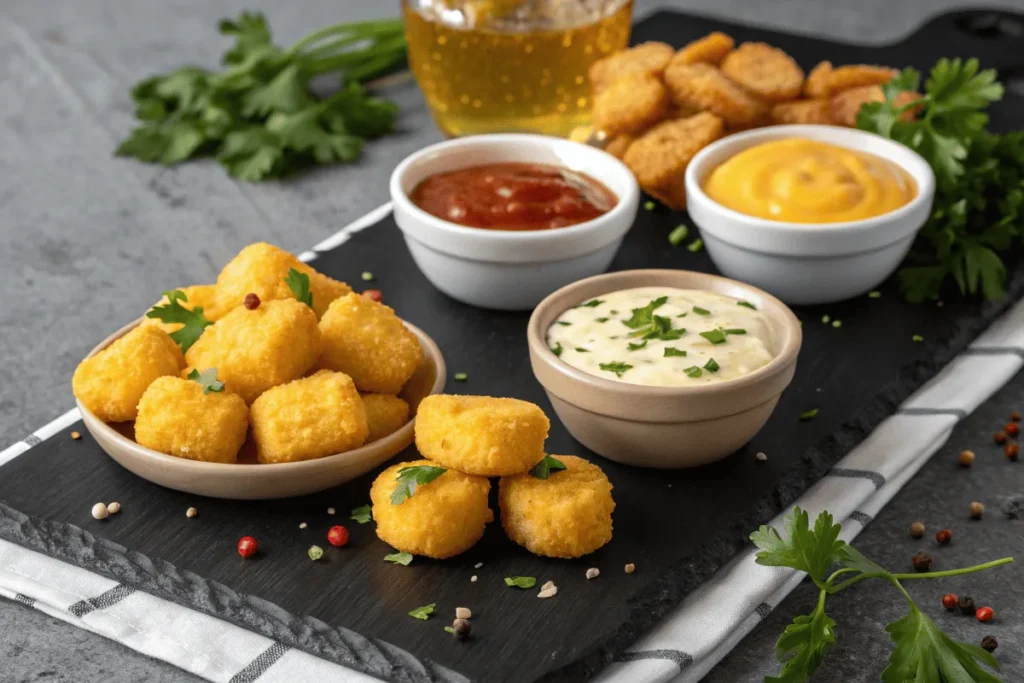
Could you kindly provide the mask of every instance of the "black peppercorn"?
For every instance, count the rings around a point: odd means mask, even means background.
[[[455,619],[453,623],[453,635],[458,639],[463,640],[469,637],[471,630],[470,622],[466,619]]]
[[[994,651],[998,646],[998,642],[996,638],[991,635],[987,635],[982,639],[981,643],[981,647],[985,650],[990,653]]]
[[[961,613],[965,615],[973,615],[976,609],[974,599],[968,596],[963,596],[959,598],[958,607]]]
[[[931,556],[927,553],[923,552],[919,552],[913,556],[912,563],[915,570],[919,572],[926,572],[930,571],[932,560]]]

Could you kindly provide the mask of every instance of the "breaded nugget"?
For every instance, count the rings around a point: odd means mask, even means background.
[[[813,99],[825,98],[829,96],[830,92],[829,87],[829,80],[833,67],[830,61],[820,61],[808,74],[803,87],[803,92],[806,97]]]
[[[159,377],[170,375],[176,376],[185,365],[185,360],[179,347],[164,331],[154,326],[140,325],[92,357],[82,361],[75,370],[72,381],[73,393],[89,411],[105,422],[120,422],[136,419],[139,401],[149,385]]]
[[[594,128],[612,137],[622,134],[635,134],[641,132],[665,117],[669,106],[669,97],[664,85],[655,77],[633,77],[617,81],[595,95],[592,116]]]
[[[502,525],[510,539],[537,555],[559,558],[577,558],[595,551],[609,542],[613,533],[612,516],[615,506],[611,493],[612,486],[606,476],[598,466],[576,456],[555,455],[567,468],[562,471],[552,471],[546,479],[540,479],[528,474],[502,477],[499,484],[499,499]]]
[[[851,127],[856,126],[856,116],[863,104],[871,102],[883,102],[885,98],[881,86],[873,85],[849,89],[838,93],[830,99],[830,112],[835,123]],[[907,90],[898,94],[894,100],[894,105],[898,108],[923,97],[918,93]],[[920,108],[914,108],[904,112],[899,116],[903,120],[913,120]]]
[[[244,248],[224,267],[218,277],[216,297],[217,307],[223,314],[242,304],[247,294],[254,293],[264,302],[272,300],[295,298],[285,279],[292,268],[309,276],[313,307],[319,319],[332,301],[352,291],[348,285],[319,273],[290,253],[266,243],[255,243]]]
[[[387,394],[397,394],[415,371],[423,353],[416,336],[408,330],[390,307],[364,296],[352,293],[335,300],[324,315],[320,323],[324,344],[318,367],[340,371],[350,375],[360,391]]]
[[[635,139],[632,135],[623,134],[615,137],[606,143],[603,149],[610,154],[621,160],[624,156],[629,147]]]
[[[684,175],[686,167],[694,155],[701,149],[722,136],[724,129],[722,119],[710,113],[705,112],[688,118],[664,122],[656,126],[632,143],[624,155],[624,161],[634,173],[642,188],[673,208],[682,208],[685,204]]]
[[[748,125],[758,120],[765,113],[765,106],[722,73],[717,67],[707,64],[682,64],[672,63],[665,73],[665,83],[675,104],[681,107],[687,107],[710,112],[720,117],[729,125]]]
[[[194,381],[171,376],[159,378],[150,384],[138,404],[138,416],[135,423],[135,439],[138,444],[162,453],[186,459],[220,463],[233,463],[237,461],[237,453],[247,437],[249,410],[242,398],[226,391],[205,393],[202,385]]]
[[[410,409],[407,402],[395,395],[381,394],[360,394],[366,414],[369,432],[366,441],[368,443],[385,437],[398,430],[409,421]]]
[[[597,61],[589,68],[589,75],[594,93],[599,92],[619,79],[636,76],[647,76],[660,77],[675,51],[672,46],[659,42],[646,42]]]
[[[785,124],[829,124],[833,123],[830,100],[826,98],[799,100],[776,104],[771,111],[771,118],[774,123]]]
[[[363,445],[368,437],[367,415],[363,403],[350,377],[340,372],[321,371],[310,376],[268,389],[252,403],[250,415],[259,463],[292,462],[315,459],[355,449]]]
[[[197,307],[201,307],[203,315],[207,320],[216,321],[220,316],[215,302],[216,290],[215,285],[194,285],[189,287],[179,288],[186,296],[185,301],[180,301],[181,306],[189,310],[193,310]],[[157,327],[169,334],[183,328],[183,323],[166,323],[156,318],[143,317],[142,324]],[[150,309],[168,304],[167,296],[164,296]]]
[[[310,308],[294,299],[263,301],[257,309],[250,310],[242,306],[236,307],[207,329],[185,355],[189,366],[198,369],[217,368],[219,379],[225,383],[227,390],[239,395],[250,405],[261,394],[272,387],[297,379],[313,366],[322,348],[321,336],[315,315]]]
[[[896,69],[882,66],[858,64],[859,65],[845,65],[833,68],[828,74],[826,81],[829,95],[833,95],[849,89],[873,85],[884,85],[899,73]]]
[[[397,505],[390,502],[397,485],[399,470],[408,467],[437,465],[427,460],[398,463],[383,471],[373,483],[371,489],[372,515],[379,538],[400,551],[441,559],[452,557],[468,550],[482,537],[487,523],[493,521],[493,513],[488,506],[489,481],[483,477],[472,476],[450,469],[429,483],[417,486],[412,496]]]
[[[719,65],[722,61],[733,49],[735,44],[732,37],[724,33],[716,31],[687,44],[675,54],[672,61],[683,64],[704,63]]]
[[[772,102],[779,102],[793,99],[799,96],[803,85],[804,73],[794,60],[783,51],[765,43],[755,42],[745,42],[725,57],[721,64],[721,69],[724,74],[759,98]]]
[[[485,476],[499,476],[527,472],[544,457],[543,445],[551,425],[543,411],[534,404],[519,399],[456,395],[431,395],[423,399],[418,408],[415,424],[416,447],[421,454],[443,466],[470,474]]]

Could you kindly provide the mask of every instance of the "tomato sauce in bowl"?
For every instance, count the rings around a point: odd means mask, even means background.
[[[549,164],[506,162],[471,167],[430,176],[418,184],[409,195],[415,205],[434,216],[463,226],[486,229],[512,231],[533,231],[557,229],[587,222],[608,212],[619,202],[617,196],[603,184],[585,174]]]

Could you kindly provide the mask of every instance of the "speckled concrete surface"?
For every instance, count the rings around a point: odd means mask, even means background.
[[[262,0],[168,0],[159,4],[117,0],[73,1],[5,0],[0,6],[0,232],[0,436],[0,449],[66,410],[72,403],[68,383],[75,364],[98,340],[152,303],[166,287],[212,280],[221,264],[248,242],[264,238],[298,251],[387,200],[386,180],[392,167],[405,155],[439,138],[416,90],[407,86],[392,94],[403,109],[400,134],[372,144],[361,164],[314,173],[296,182],[255,186],[234,183],[212,162],[167,170],[111,158],[111,149],[133,124],[126,90],[136,79],[186,62],[214,64],[225,45],[213,31],[217,19],[249,8],[266,11],[281,43],[291,41],[320,25],[395,13],[395,3],[358,0],[297,0],[285,4]],[[193,677],[0,599],[0,682],[46,680],[105,681],[188,681]],[[637,15],[665,6],[852,41],[889,42],[906,33],[932,14],[962,6],[1002,6],[1024,10],[1024,1],[943,0],[775,0],[766,3],[753,0],[637,0]],[[757,681],[774,635],[791,614],[806,606],[809,590],[796,593],[709,678],[716,681]],[[857,630],[836,650],[826,681],[874,681],[885,643]],[[924,474],[870,527],[863,543],[871,543],[874,534],[893,534],[877,540],[879,551],[892,550],[905,525],[891,510],[939,505],[946,489],[918,486],[929,478]],[[853,617],[874,599],[866,590],[836,600]],[[975,554],[965,543],[945,550],[953,561],[969,561]],[[1009,603],[1013,592],[993,584],[992,593]],[[997,550],[1001,541],[995,536],[985,542]]]

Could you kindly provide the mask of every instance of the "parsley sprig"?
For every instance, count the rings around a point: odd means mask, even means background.
[[[894,645],[888,665],[880,677],[887,683],[940,683],[953,680],[968,683],[998,683],[998,679],[980,665],[999,670],[995,657],[978,646],[953,640],[919,609],[902,585],[901,581],[956,576],[992,568],[1012,562],[1013,558],[1005,558],[971,567],[940,572],[904,574],[886,571],[839,537],[841,527],[828,512],[822,512],[811,527],[808,513],[797,507],[784,517],[785,537],[772,527],[763,525],[749,537],[760,550],[756,556],[756,563],[766,566],[786,567],[807,573],[819,590],[818,602],[809,614],[797,616],[786,628],[776,644],[776,656],[781,664],[779,676],[766,678],[766,683],[795,683],[808,681],[820,666],[826,653],[836,644],[836,622],[825,612],[826,598],[867,579],[879,579],[892,585],[907,602],[908,614],[885,627]]]
[[[535,478],[546,479],[554,472],[568,469],[565,464],[556,458],[546,454],[541,461],[530,470],[530,474]]]
[[[217,379],[217,368],[210,368],[201,372],[197,369],[193,369],[187,376],[188,379],[198,383],[202,386],[204,395],[213,392],[223,392],[225,384]]]
[[[644,307],[632,309],[630,318],[622,321],[624,325],[632,329],[628,336],[633,339],[639,337],[645,340],[659,340],[670,341],[678,339],[687,331],[683,328],[673,329],[671,318],[655,315],[654,311],[659,308],[667,302],[668,296],[663,296],[652,300]]]
[[[398,483],[390,499],[393,505],[399,505],[412,496],[419,486],[428,484],[447,472],[446,468],[422,465],[399,468],[396,479]]]
[[[304,303],[311,308],[313,308],[313,299],[310,287],[310,279],[308,275],[299,271],[294,268],[290,268],[285,279],[286,284],[299,302]]]
[[[170,333],[170,337],[176,342],[184,354],[197,341],[206,327],[212,324],[203,314],[203,307],[199,306],[189,309],[183,306],[181,302],[187,302],[187,295],[182,290],[163,291],[163,295],[169,303],[156,306],[146,313],[147,317],[160,320],[165,323],[176,324],[182,324],[182,328]]]

